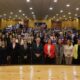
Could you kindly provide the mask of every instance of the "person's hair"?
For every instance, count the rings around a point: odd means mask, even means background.
[[[62,39],[58,38],[57,39],[57,44],[59,44],[59,42],[58,41]]]
[[[47,40],[47,44],[49,40],[51,40],[49,37]],[[52,45],[52,40],[51,43]]]
[[[66,40],[71,42],[72,45],[72,40],[70,39],[68,39]]]
[[[12,36],[12,38],[16,38],[16,36]]]
[[[41,40],[40,37],[36,37],[35,41],[36,40]]]

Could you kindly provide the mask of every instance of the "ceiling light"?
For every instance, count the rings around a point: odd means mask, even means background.
[[[60,10],[60,13],[63,13],[63,10]]]
[[[50,7],[49,10],[53,10],[53,7]]]
[[[56,19],[56,21],[59,21],[59,19]]]
[[[55,3],[59,1],[57,0],[53,0]]]
[[[31,13],[34,14],[34,12]]]
[[[10,12],[11,16],[13,13],[14,12]]]
[[[63,17],[66,17],[64,14]]]
[[[71,15],[69,18],[71,19]]]
[[[69,16],[71,13],[72,12],[68,12]]]
[[[5,16],[8,14],[3,14]]]
[[[21,11],[23,10],[19,10],[19,13],[23,12]]]
[[[66,7],[70,7],[70,4],[67,4]]]
[[[18,17],[18,15],[15,15],[15,17]]]
[[[76,8],[77,11],[79,11],[79,8]]]
[[[78,14],[75,14],[75,16],[78,16]]]
[[[22,15],[25,16],[24,12]]]
[[[56,14],[57,17],[59,14]]]
[[[25,18],[28,18],[26,15]]]
[[[31,10],[34,8],[30,7],[30,11]]]
[[[53,16],[54,19],[57,17]]]
[[[30,2],[30,0],[26,0],[26,2]]]

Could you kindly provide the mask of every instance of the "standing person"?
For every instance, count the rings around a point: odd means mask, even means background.
[[[66,64],[72,64],[73,52],[73,45],[71,39],[69,39],[68,38],[67,43],[64,47],[64,52],[65,60]]]
[[[0,37],[0,65],[2,65],[2,41]]]
[[[7,50],[6,49],[6,42],[4,41],[2,41],[2,46],[0,47],[2,47],[1,51],[2,57],[2,65],[5,65],[6,63]]]
[[[35,64],[43,64],[43,45],[41,44],[41,40],[38,36],[38,38],[36,38],[36,42],[34,43],[32,48],[33,50],[32,55],[31,53],[32,59],[32,63]]]
[[[73,38],[73,43],[74,45],[77,44],[78,39],[78,35],[76,33]]]
[[[51,42],[52,40],[52,44],[56,45],[57,39],[55,35],[55,33],[52,33],[54,34],[50,36]]]
[[[45,59],[45,63],[50,64],[54,64],[55,62],[55,46],[52,44],[51,39],[48,39],[48,41],[44,46],[44,51]]]
[[[74,62],[72,63],[80,65],[80,36],[78,39],[78,43],[75,45],[74,46],[73,52],[74,56],[73,55],[74,59]]]
[[[43,40],[43,44],[44,46],[47,42],[47,38],[48,39],[47,33],[44,33]]]
[[[10,64],[18,64],[19,60],[18,59],[20,54],[19,49],[20,51],[20,47],[18,43],[16,43],[16,38],[14,37],[13,36],[12,41],[8,47],[8,53],[7,60],[10,60],[8,61],[12,63]]]
[[[9,33],[6,33],[6,36],[5,39],[6,37],[7,47],[10,43],[10,39],[9,35],[10,37]]]
[[[29,49],[27,44],[27,40],[25,38],[23,41],[23,44],[21,44],[21,57],[20,55],[21,60],[21,64],[30,64],[30,61],[31,59],[29,55],[30,55]]]
[[[64,52],[64,48],[62,43],[62,39],[58,39],[57,43],[55,47],[55,51],[56,59],[56,64],[62,64],[63,56]]]

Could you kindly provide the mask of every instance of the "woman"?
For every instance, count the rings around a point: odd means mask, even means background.
[[[0,37],[0,66],[2,63],[2,41]]]
[[[55,33],[52,33],[54,34],[50,36],[50,38],[52,42],[52,44],[56,45],[57,40],[57,36],[56,38]]]
[[[55,62],[55,46],[52,44],[51,39],[48,39],[48,41],[44,46],[44,51],[45,59],[45,63],[50,64],[54,64]]]
[[[78,42],[75,46],[74,44],[74,48],[73,52],[74,56],[73,55],[74,58],[73,63],[79,65],[80,65],[80,37],[78,38]]]
[[[20,55],[21,60],[21,64],[30,64],[31,58],[29,55],[30,55],[30,52],[28,51],[30,51],[27,44],[27,40],[25,38],[23,41],[23,45],[21,42],[21,57]]]
[[[65,60],[66,64],[72,64],[73,52],[73,47],[71,39],[69,39],[68,38],[67,43],[64,47],[64,52]]]
[[[64,48],[62,43],[62,39],[58,39],[56,46],[55,53],[56,51],[56,64],[62,64],[63,56],[64,52]]]
[[[43,64],[43,47],[41,43],[41,39],[39,37],[35,39],[37,40],[36,41],[33,45],[32,50],[33,48],[32,57],[32,63],[35,64]]]
[[[4,41],[2,41],[2,47],[1,45],[2,49],[1,51],[2,53],[2,65],[6,64],[7,59],[6,61],[7,52],[6,47],[6,42]]]

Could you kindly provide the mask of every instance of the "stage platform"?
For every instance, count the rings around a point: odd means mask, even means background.
[[[0,80],[80,80],[80,66],[62,66],[64,65],[61,66],[57,65],[59,66],[53,65],[36,65],[28,66],[30,65],[26,65],[22,66],[0,66]]]

